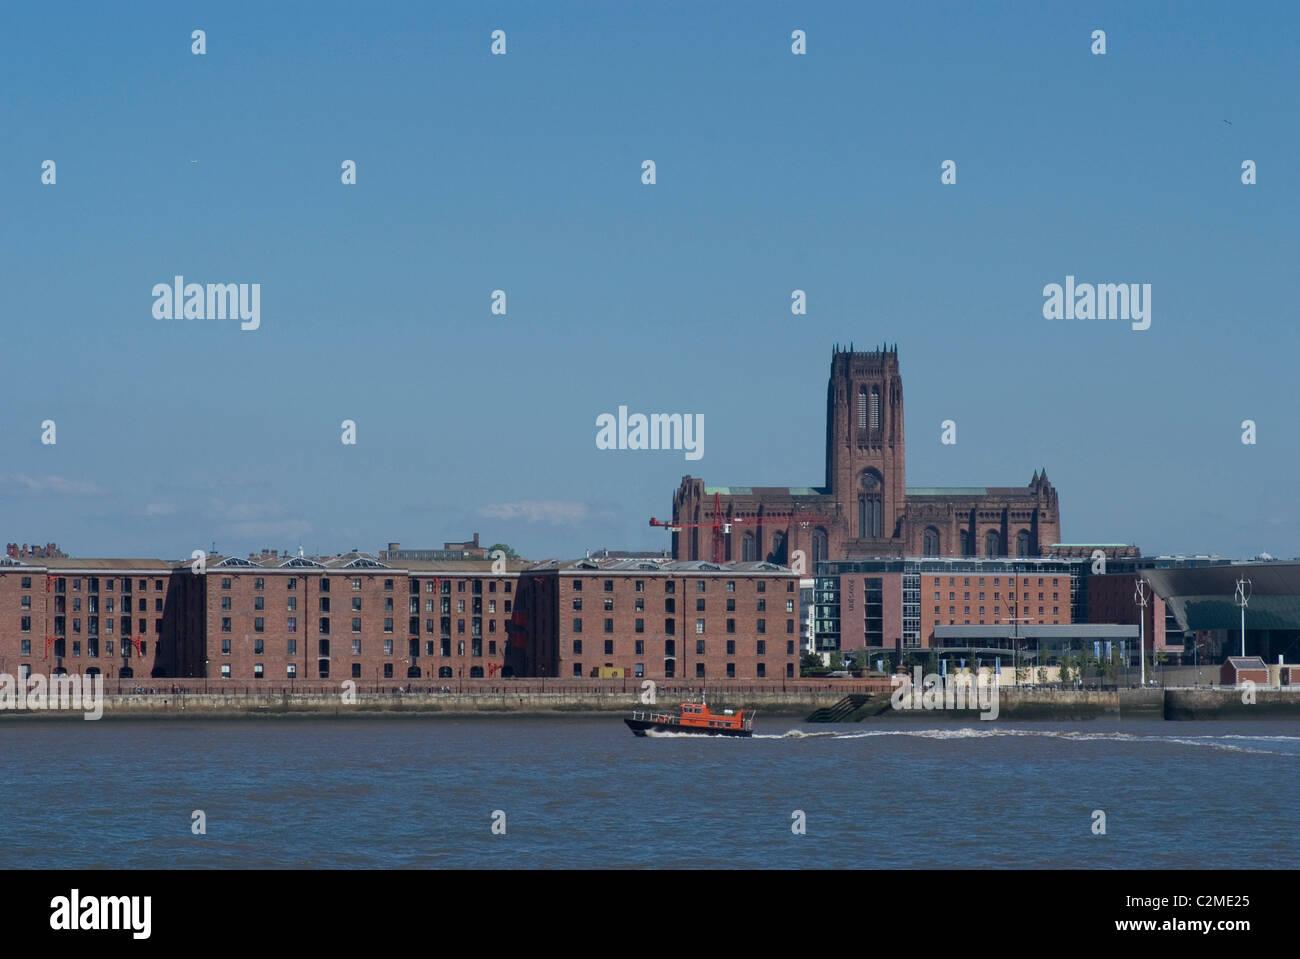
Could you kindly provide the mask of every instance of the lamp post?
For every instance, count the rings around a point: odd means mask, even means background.
[[[1240,607],[1241,639],[1241,656],[1246,657],[1245,632],[1245,612],[1252,589],[1252,580],[1243,577],[1237,581],[1234,597],[1234,603]]]
[[[1140,678],[1141,685],[1145,689],[1145,644],[1144,637],[1145,611],[1147,604],[1147,597],[1144,579],[1139,576],[1136,581],[1134,598],[1136,604],[1139,608],[1139,624],[1140,628],[1139,651],[1141,667]]]
[[[1023,622],[1027,623],[1032,621],[1032,617],[1018,617],[1018,602],[1015,598],[1013,592],[1010,607],[1011,616],[1003,619],[1012,625],[1013,667],[1014,682],[1018,687],[1019,683],[1018,661],[1019,638],[1019,624]]]

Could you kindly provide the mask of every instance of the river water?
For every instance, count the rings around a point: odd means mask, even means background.
[[[20,722],[0,724],[0,867],[66,868],[545,868],[549,867],[928,868],[939,867],[1272,868],[1298,865],[1293,833],[1300,768],[1300,727],[1293,723],[1117,721],[1020,723],[916,719],[822,726],[760,715],[761,732],[750,740],[676,736],[636,739],[615,716],[563,718],[284,719],[205,721]],[[207,834],[193,834],[194,810],[203,811]],[[1097,811],[1105,814],[1105,835],[1095,834]]]

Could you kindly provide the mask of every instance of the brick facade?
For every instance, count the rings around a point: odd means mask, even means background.
[[[527,675],[567,678],[591,675],[602,668],[623,669],[628,677],[690,681],[726,678],[771,679],[797,677],[801,643],[798,576],[784,568],[768,564],[659,563],[633,560],[611,561],[581,560],[570,563],[541,564],[520,576],[520,604],[514,627],[522,639],[520,671]]]

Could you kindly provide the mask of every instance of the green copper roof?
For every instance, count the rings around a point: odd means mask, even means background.
[[[744,496],[755,495],[755,488],[744,486],[704,486],[705,495],[719,494],[725,496]],[[825,491],[807,487],[759,487],[765,493],[783,493],[794,496],[815,496],[824,495]]]

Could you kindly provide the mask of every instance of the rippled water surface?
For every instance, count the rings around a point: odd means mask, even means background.
[[[672,736],[636,738],[613,716],[606,718],[33,722],[0,724],[0,867],[369,867],[745,867],[905,867],[1262,868],[1300,865],[1291,833],[1300,782],[1300,726],[1284,723],[1170,722],[1012,723],[899,721],[828,727],[760,716],[761,733],[750,740]],[[206,813],[207,835],[191,834],[191,813]],[[1106,836],[1092,835],[1093,810],[1106,813]],[[806,836],[791,832],[796,809],[806,816]],[[504,812],[506,833],[492,835],[495,810]]]

